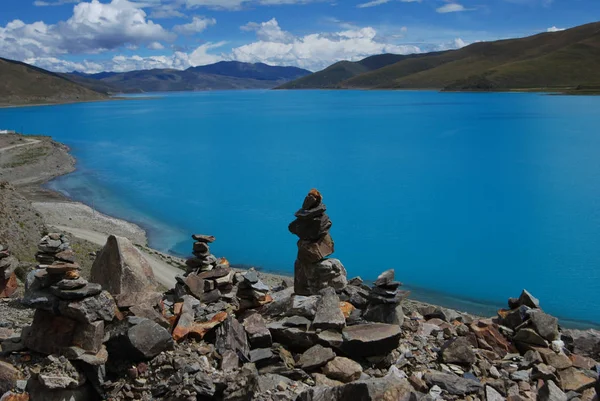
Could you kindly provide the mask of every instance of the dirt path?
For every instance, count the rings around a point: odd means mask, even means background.
[[[0,152],[2,152],[21,147],[25,146],[29,146],[41,142],[40,140],[32,139],[24,139],[28,142],[25,143],[13,145],[2,148],[0,148]]]
[[[174,288],[176,281],[174,276],[182,274],[182,271],[168,264],[145,252],[141,251],[144,256],[148,261],[154,272],[157,281],[167,288]],[[84,229],[57,225],[52,226],[58,229],[58,230],[68,232],[77,237],[91,242],[95,244],[103,246],[107,242],[108,235],[93,231]]]

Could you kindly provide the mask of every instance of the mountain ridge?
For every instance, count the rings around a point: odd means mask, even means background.
[[[527,37],[489,42],[478,42],[457,50],[407,55],[395,62],[376,68],[362,68],[366,59],[354,63],[348,62],[337,63],[324,70],[280,86],[278,89],[430,89],[460,91],[547,90],[568,91],[580,91],[584,88],[600,88],[600,69],[594,67],[600,64],[600,21],[557,32],[547,32]],[[344,66],[343,72],[338,69],[340,65]]]

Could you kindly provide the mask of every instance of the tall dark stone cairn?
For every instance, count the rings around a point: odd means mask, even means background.
[[[289,226],[289,231],[299,237],[298,245],[298,255],[295,263],[294,292],[300,295],[316,295],[321,290],[327,287],[331,287],[339,292],[347,286],[346,270],[338,259],[327,258],[334,253],[334,242],[329,233],[332,223],[326,212],[326,207],[322,200],[322,196],[318,190],[312,189],[305,198],[301,209],[295,213],[296,218]]]

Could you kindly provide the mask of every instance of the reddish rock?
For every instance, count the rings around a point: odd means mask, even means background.
[[[46,265],[44,266],[40,265],[40,268],[45,268],[48,274],[53,275],[63,275],[68,272],[73,271],[80,271],[81,269],[80,265],[76,263],[56,263],[52,265]]]
[[[7,392],[2,396],[0,397],[0,401],[29,401],[30,399],[29,394],[27,393],[21,393]]]
[[[340,309],[342,312],[345,318],[347,319],[356,308],[351,303],[342,301],[342,302],[339,303],[340,307]]]
[[[4,275],[0,273],[0,298],[9,298],[14,294],[18,287],[17,279],[15,273],[10,274],[7,280]]]
[[[77,326],[74,332],[72,345],[76,346],[92,353],[98,353],[102,346],[104,338],[104,321],[100,320],[89,324],[81,323]]]
[[[16,385],[17,380],[21,379],[21,374],[17,368],[10,364],[6,362],[0,361],[0,394],[2,394],[13,389]]]
[[[198,234],[194,234],[193,236],[192,234],[192,239],[199,242],[210,243],[214,242],[216,238],[213,236]]]
[[[220,324],[227,319],[228,315],[226,312],[220,312],[215,315],[209,322],[194,323],[189,331],[188,336],[195,339],[200,340],[211,330]]]
[[[594,369],[594,367],[598,365],[596,361],[594,359],[576,354],[571,354],[569,358],[570,359],[573,366],[577,368],[590,370]]]
[[[498,327],[496,324],[483,320],[479,320],[470,324],[470,328],[479,342],[485,342],[494,352],[503,357],[508,353],[513,353],[517,352],[516,348],[498,331]],[[480,347],[483,348],[488,348],[484,346]]]
[[[589,388],[592,388],[595,384],[596,380],[587,376],[584,373],[572,367],[558,372],[558,375],[561,389],[566,392],[573,391],[577,392],[581,392]]]
[[[297,244],[298,248],[298,260],[307,263],[314,263],[319,261],[334,253],[334,242],[330,235],[326,234],[315,242],[308,240],[299,240]]]

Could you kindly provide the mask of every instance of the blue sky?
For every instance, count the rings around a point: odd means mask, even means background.
[[[184,68],[226,60],[267,63],[274,65],[293,65],[317,71],[341,59],[357,60],[373,54],[423,52],[456,48],[478,41],[526,36],[542,32],[558,30],[600,20],[600,0],[165,0],[2,0],[0,6],[0,56],[23,61],[56,71],[121,71],[150,68]]]

